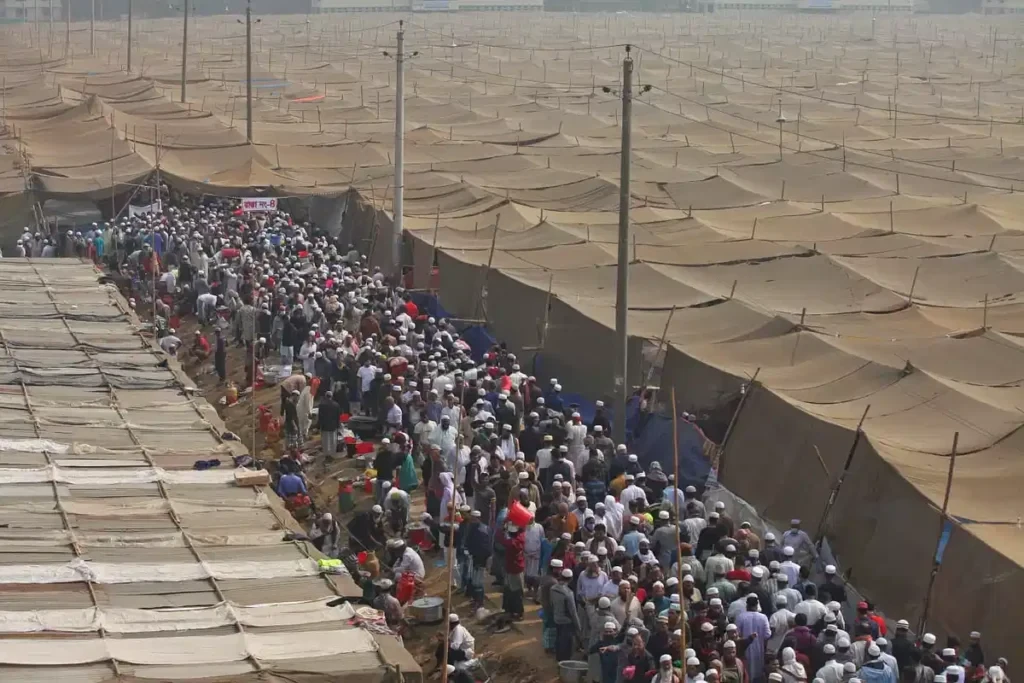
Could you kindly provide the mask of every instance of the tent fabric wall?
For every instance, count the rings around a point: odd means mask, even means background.
[[[834,550],[859,587],[894,619],[905,618],[915,625],[919,617],[935,551],[940,518],[938,510],[882,457],[868,439],[861,437],[828,521],[828,534]],[[853,437],[853,431],[843,430],[850,441]],[[946,605],[945,610],[959,609],[958,605]],[[894,527],[905,531],[893,534]],[[972,628],[980,628],[976,622]]]
[[[723,454],[719,477],[723,484],[756,507],[762,516],[774,520],[802,519],[810,534],[814,531],[826,507],[833,483],[841,472],[847,455],[853,443],[853,434],[844,428],[822,421],[804,412],[773,392],[758,387],[753,389],[744,404]],[[824,460],[828,473],[824,472],[815,455],[815,446]]]
[[[740,389],[746,378],[741,378],[701,361],[674,344],[666,344],[665,358],[661,373],[661,385],[663,393],[675,388],[677,403],[680,409],[695,413],[716,407],[733,395]]]
[[[438,257],[440,276],[440,288],[438,299],[447,311],[460,318],[474,318],[477,313],[476,309],[483,283],[481,278],[480,267],[460,261],[444,252],[439,252]]]
[[[1013,652],[1019,648],[1019,616],[1024,613],[1024,576],[1018,564],[995,550],[970,531],[975,525],[954,525],[935,585],[929,622],[932,630],[945,633],[966,633],[972,630],[979,630],[983,633],[986,650],[1001,652]]]

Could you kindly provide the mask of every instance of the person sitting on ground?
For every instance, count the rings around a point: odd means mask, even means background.
[[[475,639],[461,623],[459,616],[455,613],[450,613],[448,617],[449,626],[448,633],[448,653],[447,660],[450,666],[455,666],[458,670],[459,664],[474,659]],[[440,668],[444,659],[444,646],[445,634],[441,632],[436,634],[438,644],[435,650],[435,668]]]
[[[393,561],[391,571],[396,582],[400,582],[405,574],[409,574],[415,579],[417,583],[421,583],[425,576],[425,569],[422,559],[415,549],[407,546],[403,539],[392,539],[387,542],[387,546]]]
[[[340,525],[330,512],[325,512],[311,529],[309,536],[314,546],[322,553],[329,558],[338,559],[342,550]]]
[[[208,359],[211,352],[211,346],[208,340],[203,336],[201,332],[197,330],[194,334],[194,340],[190,350],[191,356],[201,363]]]

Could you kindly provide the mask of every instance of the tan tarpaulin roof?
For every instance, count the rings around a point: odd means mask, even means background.
[[[235,486],[232,456],[246,452],[237,440],[225,439],[225,427],[211,406],[183,390],[190,382],[174,361],[171,368],[159,366],[167,358],[139,334],[140,325],[115,287],[99,284],[100,271],[76,260],[3,259],[0,265],[0,527],[0,676],[14,680],[103,681],[116,674],[175,680],[279,671],[341,674],[368,682],[387,681],[397,665],[418,681],[416,662],[395,643],[349,624],[353,608],[327,608],[325,603],[338,595],[359,596],[360,590],[348,575],[320,575],[311,544],[284,540],[286,532],[302,530],[268,489]],[[194,462],[220,459],[220,467],[197,471]]]

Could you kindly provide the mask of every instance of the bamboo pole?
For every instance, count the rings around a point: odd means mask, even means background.
[[[943,503],[940,516],[935,555],[933,559],[933,565],[924,602],[920,625],[917,633],[924,633],[927,626],[930,604],[935,582],[941,566],[940,545],[946,524],[949,520],[948,507],[954,475],[959,437],[959,432],[955,432],[951,452]]]
[[[257,358],[257,346],[259,342],[258,337],[255,337],[251,345],[252,352],[251,367],[251,406],[250,410],[252,447],[251,448],[251,456],[254,461],[258,458],[258,454],[256,440],[257,426],[256,405],[256,380]],[[254,316],[256,315],[254,310]]]
[[[457,512],[455,479],[452,482],[453,490],[450,504],[451,508],[449,536],[449,543],[447,551],[447,596],[442,627],[444,631],[444,640],[443,659],[441,669],[441,683],[447,683],[448,679],[447,667],[450,636],[450,620],[453,591],[454,550],[455,517]],[[456,441],[456,456],[461,448],[462,438],[460,434]]]
[[[111,131],[110,154],[111,161],[110,162],[111,199],[111,214],[112,218],[116,218],[116,213],[115,184],[114,179],[115,175],[114,170],[114,161],[115,147],[116,129],[113,123],[113,119],[111,119]]]
[[[674,304],[664,326],[663,332],[660,338],[656,353],[654,357],[655,360],[650,367],[646,376],[644,387],[649,386],[652,380],[655,364],[662,351],[665,344],[670,324],[677,307]],[[674,388],[673,390],[673,399],[674,397]]]
[[[755,390],[757,378],[762,367],[758,367],[747,385],[733,414],[728,425],[719,450],[718,475],[719,481],[722,481],[725,459],[727,445],[742,410],[749,395]]]
[[[431,256],[429,261],[427,287],[429,288],[430,284],[432,281],[433,269],[437,251],[437,244],[440,221],[440,206],[438,206],[435,221],[435,225],[433,233],[431,249]]]
[[[819,523],[814,541],[819,544],[825,533],[828,517],[842,486],[844,479],[851,466],[853,458],[863,433],[862,428],[872,404],[868,404],[865,408],[856,429],[853,441],[850,448],[842,471],[833,487]]]
[[[686,612],[685,598],[682,592],[683,584],[681,553],[680,549],[681,543],[680,529],[681,523],[678,490],[680,485],[679,472],[678,417],[675,388],[672,386],[671,393],[673,436],[674,486],[676,490],[673,495],[675,514],[677,561],[677,576],[680,604],[680,612],[683,617],[680,632],[680,652],[685,652],[687,646],[686,637],[687,622],[685,618]]]

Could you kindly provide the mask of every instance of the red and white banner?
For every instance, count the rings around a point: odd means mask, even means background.
[[[256,197],[254,198],[243,198],[241,207],[244,212],[256,212],[277,211],[277,198],[270,198]]]

